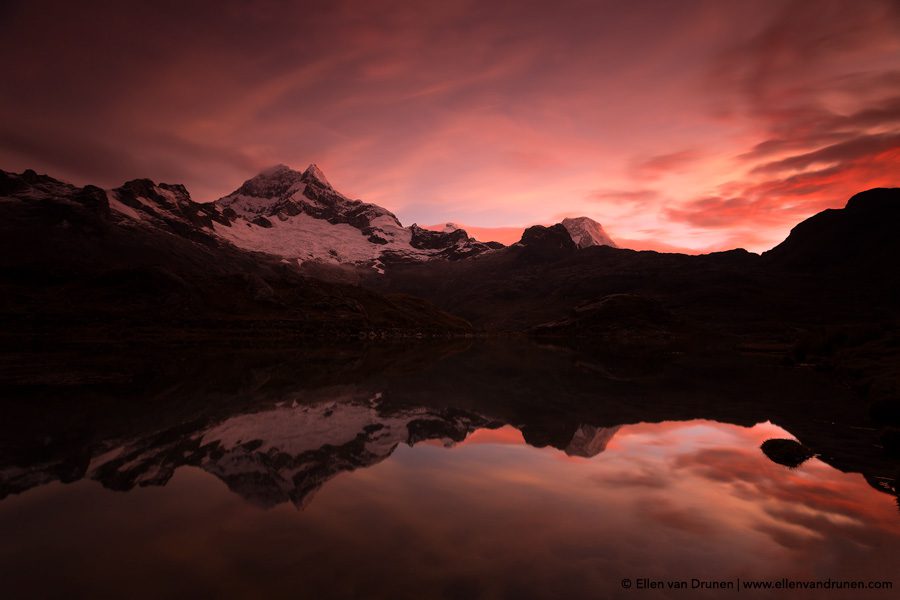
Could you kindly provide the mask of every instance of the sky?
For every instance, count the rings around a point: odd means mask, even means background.
[[[390,208],[404,224],[460,223],[479,237],[515,241],[525,226],[583,215],[596,219],[624,247],[700,251],[741,247],[760,252],[780,242],[797,222],[823,209],[843,206],[852,194],[872,187],[900,185],[900,3],[894,0],[686,1],[360,1],[70,2],[0,0],[0,55],[4,60],[0,94],[0,168],[11,172],[31,168],[74,183],[112,187],[137,177],[187,185],[195,201],[215,200],[263,169],[282,162],[300,170],[315,162],[341,193]]]

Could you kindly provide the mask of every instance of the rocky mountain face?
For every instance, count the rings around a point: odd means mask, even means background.
[[[544,262],[573,254],[579,249],[562,223],[547,227],[539,225],[529,227],[524,231],[521,240],[514,245],[518,251],[518,258],[523,261]]]

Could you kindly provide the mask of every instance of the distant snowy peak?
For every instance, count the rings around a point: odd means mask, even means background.
[[[459,230],[463,228],[455,223],[449,222],[444,225],[440,231],[444,233],[450,233]]]
[[[601,225],[595,221],[587,217],[566,218],[560,223],[565,227],[572,239],[579,248],[584,248],[592,246],[609,246],[615,248],[619,247],[606,233]]]

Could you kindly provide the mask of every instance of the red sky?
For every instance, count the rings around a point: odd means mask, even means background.
[[[0,169],[18,171],[30,167],[74,182],[112,186],[137,176],[186,184],[196,200],[215,200],[266,166],[282,162],[300,169],[316,161],[339,191],[391,208],[405,224],[452,222],[509,232],[575,215],[590,215],[625,245],[702,250],[739,246],[763,251],[783,239],[794,223],[824,208],[842,206],[853,192],[880,185],[900,185],[900,5],[895,1],[567,1],[357,1],[299,2],[249,1],[121,3],[36,1],[0,2],[0,51],[4,58],[0,104]]]

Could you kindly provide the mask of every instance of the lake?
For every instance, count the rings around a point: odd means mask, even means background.
[[[900,562],[900,522],[896,494],[896,464],[882,458],[848,392],[828,376],[737,356],[660,356],[590,353],[518,342],[465,342],[445,344],[291,350],[201,352],[185,348],[85,361],[61,353],[45,359],[53,372],[26,369],[4,402],[0,472],[0,578],[7,597],[45,597],[542,598],[569,597],[626,598],[741,597],[894,598],[892,589],[804,589],[816,582],[894,583]],[[799,440],[814,456],[791,468],[759,449],[771,439]],[[794,589],[751,590],[746,585],[793,585]]]

